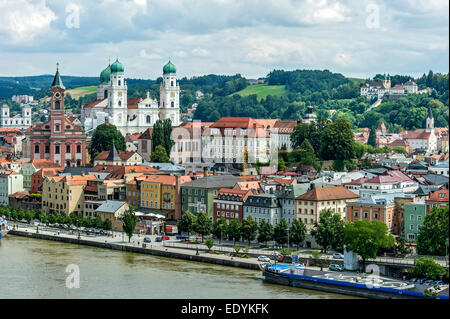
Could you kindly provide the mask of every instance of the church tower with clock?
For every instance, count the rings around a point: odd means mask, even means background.
[[[160,87],[160,99],[159,103],[160,113],[160,120],[170,119],[172,122],[172,126],[178,126],[180,119],[179,102],[180,88],[177,82],[176,77],[176,70],[175,66],[169,61],[163,68],[163,80]]]
[[[86,141],[87,137],[85,131],[66,117],[64,112],[64,103],[65,89],[59,71],[58,63],[55,76],[50,89],[51,95],[49,119],[44,123],[32,126],[25,133],[28,144],[29,142],[29,155],[31,161],[47,159],[61,167],[72,167],[81,166],[86,164]]]

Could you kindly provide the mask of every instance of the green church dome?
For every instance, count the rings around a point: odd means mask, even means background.
[[[118,73],[122,73],[123,75],[124,70],[124,66],[117,60],[111,65],[111,73],[113,74]]]
[[[163,68],[163,75],[175,75],[176,73],[176,69],[175,65],[170,62],[170,59],[169,61]]]
[[[111,67],[109,64],[108,67],[101,72],[100,77],[100,84],[108,84],[110,80],[111,71]]]

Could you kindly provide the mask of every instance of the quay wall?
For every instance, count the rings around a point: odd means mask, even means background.
[[[254,270],[260,270],[260,269],[257,263],[253,263],[249,261],[232,259],[228,257],[222,258],[218,255],[209,256],[203,255],[197,255],[194,253],[188,252],[184,253],[170,250],[170,248],[163,247],[160,249],[145,248],[104,242],[94,241],[83,239],[65,237],[39,233],[21,231],[19,230],[10,230],[9,234],[39,239],[50,240],[74,244],[83,245],[101,248],[111,249],[130,252],[147,254],[164,257],[181,259],[207,263],[244,268]]]

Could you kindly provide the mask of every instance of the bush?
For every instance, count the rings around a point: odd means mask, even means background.
[[[447,270],[439,264],[435,262],[432,258],[420,257],[422,258],[416,259],[415,260],[415,267],[412,269],[412,273],[417,276],[424,277],[435,280],[440,279],[440,277],[445,275],[447,272]]]

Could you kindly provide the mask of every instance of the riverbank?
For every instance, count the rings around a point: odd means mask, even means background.
[[[167,247],[163,246],[158,243],[149,243],[144,245],[140,242],[136,244],[136,241],[128,243],[121,241],[119,237],[91,237],[83,236],[79,239],[77,234],[72,235],[54,231],[39,230],[19,227],[18,229],[11,230],[8,234],[8,236],[12,235],[28,237],[39,239],[56,241],[80,245],[124,251],[151,255],[171,258],[175,258],[187,260],[249,269],[254,270],[259,270],[259,262],[254,258],[241,258],[198,251],[194,251],[178,248]]]

